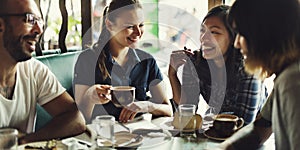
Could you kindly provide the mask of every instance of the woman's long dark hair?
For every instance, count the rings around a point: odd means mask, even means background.
[[[109,42],[111,38],[111,34],[110,33],[107,29],[105,24],[105,20],[107,19],[112,22],[114,23],[120,12],[121,13],[123,9],[128,10],[130,10],[138,8],[143,8],[138,0],[112,0],[108,7],[106,6],[103,12],[103,16],[102,20],[101,31],[98,41],[93,45],[93,49],[97,51],[101,51],[97,61],[98,65],[99,68],[102,74],[102,77],[104,80],[111,77],[109,73],[105,63],[107,57],[105,51],[107,51],[109,48]]]
[[[233,44],[235,39],[236,34],[234,32],[227,20],[227,17],[230,7],[226,5],[222,5],[214,7],[210,10],[204,18],[202,22],[203,22],[208,18],[213,17],[215,16],[220,18],[229,34],[230,39],[230,44],[228,48],[226,53],[223,55],[226,55],[225,65],[226,69],[226,74],[227,82],[226,89],[233,89],[236,85],[237,81],[236,78],[236,74],[237,76],[239,69],[237,68],[241,66],[237,65],[238,64],[242,64],[243,59],[241,54],[239,50],[235,49]],[[215,64],[213,63],[209,63],[209,62],[214,60],[206,60],[202,55],[202,50],[195,52],[196,56],[195,67],[199,68],[200,72],[201,73],[198,73],[200,80],[206,85],[211,85],[211,77],[210,70],[213,69],[218,69],[213,65],[208,65],[211,64]],[[239,62],[241,63],[236,63]]]
[[[300,5],[298,0],[253,0],[249,1],[245,0],[236,0],[231,9],[229,15],[229,21],[230,25],[234,25],[236,31],[245,38],[247,45],[247,57],[246,68],[250,73],[254,73],[259,75],[263,78],[270,76],[274,73],[278,73],[280,72],[289,65],[298,60],[300,56]]]

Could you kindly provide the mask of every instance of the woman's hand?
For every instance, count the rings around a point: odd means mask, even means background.
[[[172,51],[172,53],[170,57],[169,76],[171,72],[171,74],[172,74],[176,73],[178,68],[186,63],[189,58],[189,56],[192,56],[193,54],[190,49],[185,49],[187,50],[180,50]]]
[[[142,112],[151,112],[153,103],[152,103],[148,101],[138,101],[140,102],[135,102],[123,108],[120,114],[119,119],[120,122],[124,122],[125,123],[129,121],[129,120],[133,120],[135,117],[137,113]]]
[[[88,99],[92,100],[95,104],[103,104],[107,103],[111,100],[110,96],[111,98],[110,91],[111,85],[103,85],[97,84],[95,85],[94,85],[87,90],[86,95],[87,97],[88,95]]]
[[[96,85],[95,88],[97,94],[99,98],[101,104],[103,104],[109,102],[111,100],[111,96],[110,91],[111,85]]]

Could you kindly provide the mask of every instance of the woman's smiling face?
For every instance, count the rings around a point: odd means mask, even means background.
[[[127,47],[129,46],[134,47],[142,36],[144,32],[144,19],[142,9],[139,8],[135,9],[120,11],[124,13],[120,13],[114,22],[110,22],[110,31],[112,35],[112,39],[113,43],[116,43],[120,45],[120,46]]]
[[[223,56],[227,51],[230,44],[230,36],[222,20],[217,16],[213,16],[209,17],[203,22],[200,34],[200,41],[202,48],[201,47],[203,57],[206,59],[217,59]]]

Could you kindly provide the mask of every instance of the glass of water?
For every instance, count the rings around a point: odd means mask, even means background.
[[[209,129],[209,128],[213,126],[213,124],[214,118],[216,114],[216,110],[215,107],[209,106],[209,107],[206,111],[203,118],[202,128],[204,131]]]
[[[114,141],[114,131],[115,117],[110,115],[100,115],[102,116],[97,116],[92,122],[92,123],[97,134],[96,141],[96,145],[99,147],[113,147],[115,142]]]
[[[182,104],[178,106],[179,112],[179,120],[180,136],[183,137],[195,137],[196,120],[194,118],[196,106],[192,104]]]

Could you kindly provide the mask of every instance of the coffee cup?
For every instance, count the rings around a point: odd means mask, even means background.
[[[244,120],[235,115],[227,114],[220,114],[216,116],[215,117],[214,121],[213,126],[217,134],[218,134],[223,137],[227,137],[231,136],[234,132],[241,128],[244,124]]]
[[[128,105],[134,102],[135,98],[135,87],[127,86],[114,86],[110,88],[111,92],[111,95],[112,99],[111,99],[113,103],[116,107],[123,107]]]

